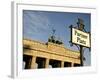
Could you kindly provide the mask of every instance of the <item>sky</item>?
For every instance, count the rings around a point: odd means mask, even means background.
[[[70,40],[70,30],[69,26],[72,25],[74,26],[72,27],[76,27],[77,25],[78,18],[80,18],[84,21],[85,29],[88,32],[90,32],[91,28],[90,25],[91,27],[90,23],[91,25],[90,21],[91,19],[91,14],[87,13],[79,13],[71,12],[73,13],[69,12],[59,12],[45,11],[41,11],[27,10],[23,10],[23,38],[28,39],[39,41],[44,43],[48,42],[48,38],[52,35],[52,29],[53,29],[57,30],[55,32],[55,37],[63,42],[65,47],[72,50],[76,50],[77,52],[78,48],[74,45],[72,46],[71,47],[69,42]],[[91,51],[90,53],[89,49],[86,48],[84,51],[84,57],[87,59],[84,61],[84,65],[85,65],[89,66],[91,63]]]

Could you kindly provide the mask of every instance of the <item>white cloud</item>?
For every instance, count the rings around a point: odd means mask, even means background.
[[[50,22],[47,16],[45,15],[41,12],[27,11],[25,11],[24,14],[24,20],[25,18],[24,22],[25,26],[24,24],[24,30],[27,31],[32,31],[33,33],[44,32],[49,30],[51,28],[49,26]],[[29,29],[30,30],[25,30],[25,29]]]

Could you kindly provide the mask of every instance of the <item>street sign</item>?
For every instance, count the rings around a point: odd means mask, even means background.
[[[74,28],[72,28],[72,36],[71,40],[72,38],[72,43],[74,43],[82,46],[89,47],[90,47],[90,34],[82,31],[78,29]]]

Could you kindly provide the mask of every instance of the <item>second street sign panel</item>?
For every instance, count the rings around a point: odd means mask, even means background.
[[[72,28],[72,43],[73,43],[87,47],[90,47],[90,34],[79,30],[74,28]]]

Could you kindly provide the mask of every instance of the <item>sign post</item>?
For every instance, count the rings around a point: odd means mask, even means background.
[[[83,48],[80,44],[80,62],[81,62],[80,66],[83,66]]]
[[[79,46],[80,52],[80,66],[81,66],[85,65],[83,63],[83,56],[84,58],[83,53],[83,47],[91,48],[90,47],[90,34],[83,30],[85,30],[84,27],[84,23],[83,25],[84,21],[82,19],[78,19],[77,26],[78,24],[78,28],[71,26],[73,25],[70,26],[71,30],[71,42],[70,40],[71,43]]]

